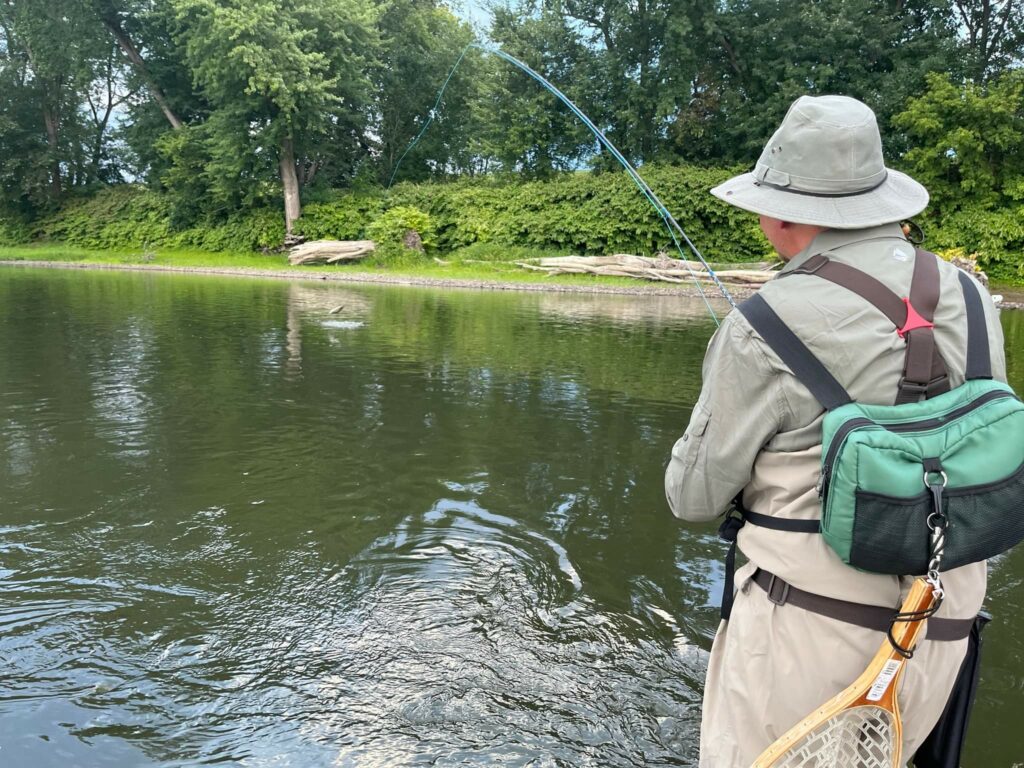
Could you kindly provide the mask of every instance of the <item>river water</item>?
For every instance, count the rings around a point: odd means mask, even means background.
[[[722,582],[722,547],[712,526],[682,526],[666,511],[661,470],[699,392],[701,357],[714,327],[701,304],[677,298],[462,292],[129,273],[18,269],[0,270],[0,765],[12,768],[135,766],[694,766],[701,692]],[[992,563],[985,668],[965,766],[1024,765],[1024,547]],[[1024,314],[1005,313],[1012,384],[1024,392]]]

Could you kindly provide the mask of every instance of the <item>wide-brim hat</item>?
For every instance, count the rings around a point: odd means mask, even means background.
[[[712,189],[712,194],[733,206],[784,221],[843,229],[859,229],[907,219],[921,212],[927,205],[930,196],[925,188],[909,176],[885,167],[880,136],[874,112],[859,100],[843,96],[803,97],[793,103],[782,123],[763,150],[753,172],[739,175]]]

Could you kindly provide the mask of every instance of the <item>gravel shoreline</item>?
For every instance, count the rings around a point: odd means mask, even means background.
[[[269,270],[247,267],[189,267],[143,264],[112,264],[26,260],[0,260],[0,266],[91,270],[135,271],[282,279],[289,280],[338,282],[343,283],[476,290],[647,296],[665,295],[700,298],[700,294],[695,284],[641,284],[634,286],[525,283],[475,279],[411,276],[387,274],[335,272],[320,272],[312,273],[300,270]],[[749,286],[726,283],[735,300],[743,300],[757,291]],[[1024,310],[1024,296],[1012,295],[999,305],[1001,309]],[[724,301],[715,288],[708,287],[705,292],[711,301]]]

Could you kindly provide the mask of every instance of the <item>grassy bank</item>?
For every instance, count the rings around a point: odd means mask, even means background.
[[[565,286],[598,286],[633,288],[649,284],[635,279],[586,275],[565,275],[549,276],[524,269],[507,260],[462,260],[457,257],[440,264],[430,259],[384,259],[377,263],[322,266],[292,267],[283,254],[266,255],[242,252],[211,252],[185,249],[123,250],[102,250],[50,244],[9,247],[0,247],[0,261],[51,262],[89,266],[144,267],[162,267],[187,270],[234,270],[258,272],[278,272],[285,276],[307,275],[311,279],[318,279],[329,275],[340,276],[357,280],[361,277],[371,280],[387,275],[396,277],[419,278],[429,281],[460,281]]]
[[[288,267],[286,259],[279,255],[267,255],[250,252],[214,252],[184,249],[92,249],[60,244],[32,244],[12,247],[0,247],[0,261],[45,261],[103,265],[157,265],[201,268],[205,267],[228,268],[234,267],[265,270],[272,269],[284,269]]]

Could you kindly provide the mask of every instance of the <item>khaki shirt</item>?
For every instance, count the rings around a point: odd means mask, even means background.
[[[820,509],[816,488],[820,472],[823,408],[737,310],[731,312],[710,342],[703,366],[703,387],[686,432],[674,446],[665,479],[666,495],[673,514],[688,521],[706,521],[722,514],[740,491],[749,510],[783,518],[819,519]],[[858,295],[821,277],[798,274],[774,279],[761,288],[761,296],[848,391],[854,401],[893,405],[904,366],[905,344],[882,313]],[[907,585],[894,577],[860,572],[844,564],[818,534],[800,534],[747,525],[740,532],[737,545],[752,563],[805,590],[850,601],[888,606],[897,605]],[[907,242],[898,223],[861,230],[826,230],[784,267],[783,274],[792,272],[814,254],[828,252],[829,258],[866,271],[902,297],[908,295],[913,269],[914,246]],[[966,363],[966,318],[957,268],[940,261],[940,299],[934,317],[936,342],[954,387],[963,382]],[[985,567],[982,562],[943,574],[948,596],[939,615],[967,618],[980,608],[985,588]],[[983,290],[994,377],[1005,382],[1003,339],[997,311]]]

